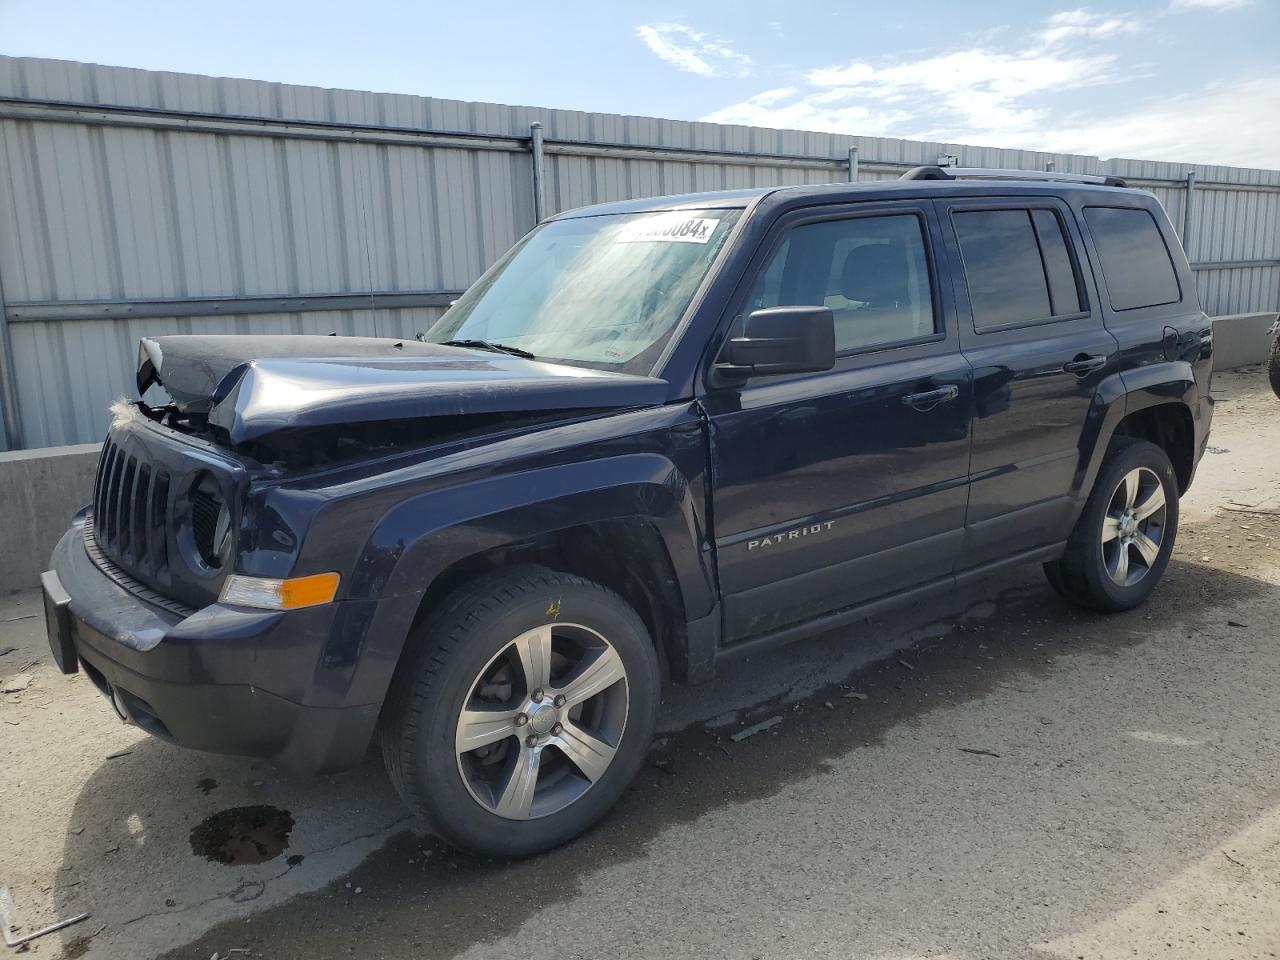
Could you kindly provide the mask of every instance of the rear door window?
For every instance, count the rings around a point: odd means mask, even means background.
[[[1145,208],[1085,207],[1084,215],[1098,252],[1111,306],[1118,311],[1179,302],[1182,297],[1173,263],[1154,217]]]
[[[956,210],[952,217],[962,257],[976,332],[1080,315],[1082,309],[1078,278],[1060,219],[1051,209],[1006,208],[993,210]]]

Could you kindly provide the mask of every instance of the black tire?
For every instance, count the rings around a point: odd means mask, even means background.
[[[1117,612],[1132,609],[1145,601],[1157,585],[1167,565],[1174,546],[1178,524],[1178,487],[1174,470],[1166,453],[1159,446],[1144,440],[1116,437],[1104,460],[1088,500],[1070,536],[1063,557],[1043,565],[1049,583],[1063,597],[1079,605],[1104,612]],[[1122,481],[1136,473],[1145,484],[1146,495],[1153,494],[1156,480],[1163,496],[1163,513],[1158,515],[1159,538],[1153,561],[1147,562],[1139,545],[1129,546],[1123,533],[1104,542],[1104,522],[1109,524],[1108,530],[1124,529],[1147,538],[1139,543],[1148,550],[1155,541],[1153,518],[1134,522],[1123,508]],[[1119,582],[1118,551],[1125,550],[1124,569],[1133,582]],[[1118,511],[1126,519],[1122,521],[1110,520]]]
[[[588,830],[615,804],[639,770],[654,732],[660,696],[660,676],[656,650],[641,619],[619,596],[603,586],[572,575],[535,567],[521,567],[481,578],[451,595],[413,631],[388,695],[380,725],[381,749],[391,780],[406,804],[452,845],[487,857],[521,858],[559,846]],[[552,696],[533,704],[534,692],[523,688],[525,674],[514,638],[539,635],[549,624],[558,662],[573,664],[561,651],[579,650],[577,636],[585,637],[578,675],[584,675],[602,652],[608,655],[611,669],[625,668],[625,679],[584,700],[577,710],[608,716],[618,728],[618,702],[624,702],[612,758],[593,781],[553,739],[543,742],[552,749],[538,762],[556,765],[555,801],[585,790],[558,810],[544,803],[547,814],[526,808],[527,820],[499,815],[501,784],[487,786],[481,775],[517,777],[522,759],[531,756],[524,734],[540,726]],[[460,753],[455,744],[463,708],[490,705],[477,699],[490,689],[502,693],[501,709],[527,712],[518,732],[474,753]],[[546,768],[535,763],[530,797],[537,797]],[[546,687],[551,693],[563,679],[566,692],[575,673],[569,668]],[[575,722],[563,713],[566,728],[589,716],[580,712]],[[584,646],[607,637],[603,649]]]
[[[1276,396],[1280,398],[1280,336],[1277,336],[1272,345],[1268,365],[1268,374],[1271,387]]]

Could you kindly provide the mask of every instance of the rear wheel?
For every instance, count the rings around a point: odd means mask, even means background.
[[[1271,386],[1277,397],[1280,397],[1280,335],[1277,335],[1276,339],[1273,341],[1268,364],[1268,373]]]
[[[1154,589],[1164,571],[1172,551],[1178,524],[1178,489],[1172,465],[1164,451],[1148,441],[1118,437],[1104,461],[1093,490],[1060,559],[1044,565],[1051,586],[1069,600],[1093,609],[1115,611],[1130,609],[1143,602]]]
[[[655,726],[660,681],[656,653],[642,621],[621,598],[602,586],[570,575],[532,567],[482,579],[454,595],[414,633],[410,658],[401,666],[390,693],[381,729],[383,755],[392,780],[404,800],[454,845],[486,855],[517,858],[549,849],[577,836],[601,818],[620,796],[640,766]]]

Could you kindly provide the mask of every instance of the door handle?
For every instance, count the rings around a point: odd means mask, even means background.
[[[958,386],[951,384],[929,391],[905,395],[903,399],[903,403],[917,410],[924,412],[932,409],[940,404],[955,400],[959,394]]]
[[[1066,372],[1082,375],[1095,371],[1106,365],[1108,357],[1102,356],[1086,356],[1082,355],[1064,364],[1062,369]]]

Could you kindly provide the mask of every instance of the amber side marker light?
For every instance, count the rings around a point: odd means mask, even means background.
[[[331,602],[336,594],[340,580],[339,573],[325,573],[288,579],[258,578],[232,574],[225,581],[219,601],[226,604],[273,610],[289,610]]]

